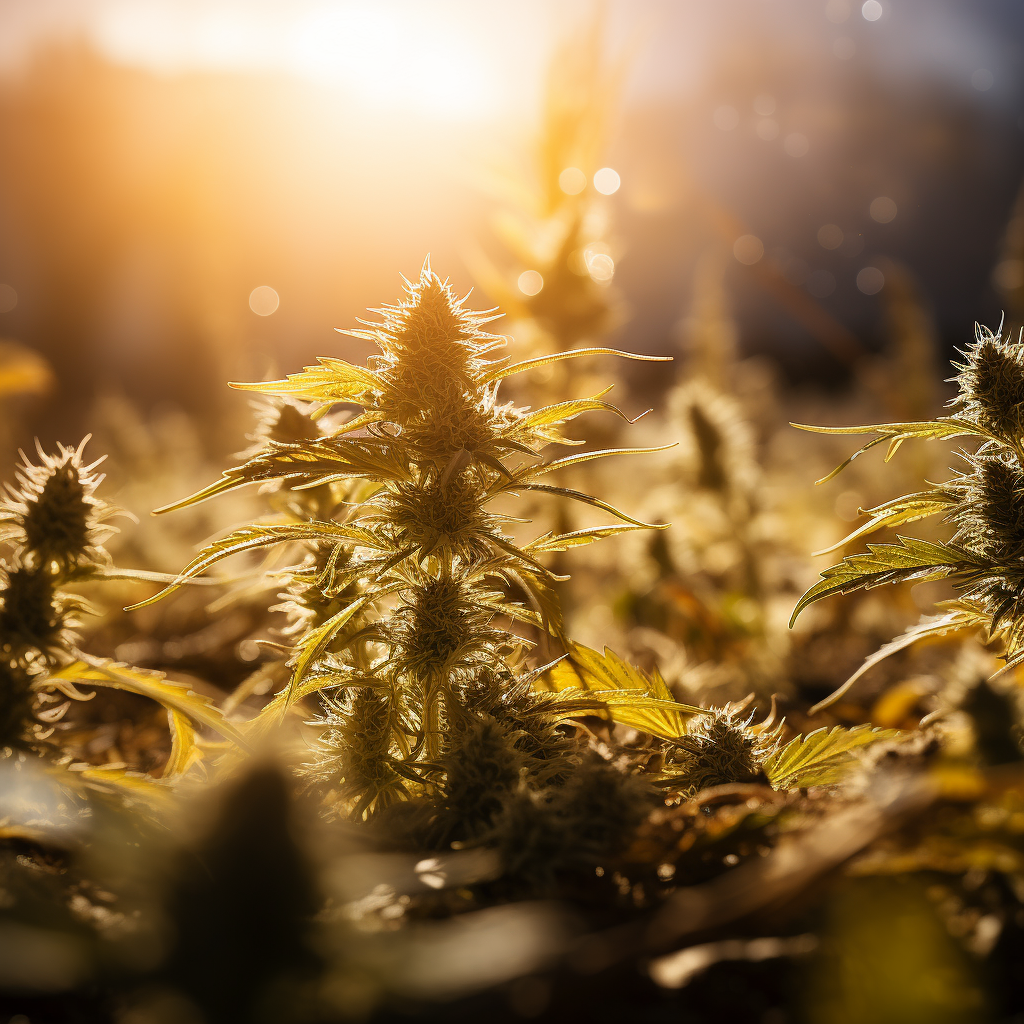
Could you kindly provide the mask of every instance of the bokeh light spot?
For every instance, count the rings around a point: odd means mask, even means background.
[[[862,15],[865,20],[872,22],[879,20],[882,16],[883,12],[882,4],[877,0],[866,0],[861,9]]]
[[[575,167],[571,167],[563,169],[559,176],[559,185],[563,192],[569,195],[576,195],[580,193],[585,189],[587,181],[586,176],[583,171]]]
[[[817,240],[822,247],[828,250],[834,250],[840,247],[844,239],[844,233],[840,227],[834,224],[825,224],[817,231]]]
[[[974,71],[971,77],[971,83],[974,89],[978,91],[983,92],[990,90],[994,84],[994,77],[991,71],[985,68],[981,68]]]
[[[764,141],[772,141],[779,135],[779,127],[778,122],[771,118],[766,117],[758,120],[755,130],[759,138]]]
[[[872,219],[878,223],[883,224],[891,222],[897,216],[897,207],[895,202],[891,198],[884,196],[880,196],[872,201],[869,208],[869,212]]]
[[[249,297],[249,306],[254,313],[260,316],[270,316],[278,309],[280,302],[279,294],[271,287],[264,284],[253,289]]]
[[[875,295],[883,288],[885,281],[884,275],[881,270],[873,266],[866,266],[858,274],[856,280],[857,287],[864,295]]]
[[[11,311],[16,307],[18,300],[17,292],[13,287],[7,284],[0,284],[0,313],[6,313]]]
[[[528,270],[519,275],[518,282],[518,286],[521,292],[528,296],[535,296],[541,291],[544,285],[544,281],[542,275],[535,270]]]
[[[739,114],[735,107],[728,105],[722,105],[717,108],[714,113],[713,118],[715,126],[723,131],[730,131],[735,129],[739,123]]]
[[[860,518],[860,508],[863,503],[863,497],[859,492],[852,490],[847,490],[840,493],[835,500],[834,509],[838,517],[847,522],[852,522]]]
[[[611,280],[615,271],[614,260],[603,244],[597,243],[584,248],[583,254],[589,275],[596,282],[604,283]]]
[[[620,175],[613,168],[605,167],[597,171],[594,176],[593,181],[594,186],[597,191],[605,195],[610,195],[617,191],[621,184]]]
[[[998,290],[1004,292],[1012,292],[1024,286],[1024,261],[1016,259],[1011,259],[1000,262],[993,271],[993,283]]]
[[[757,236],[750,234],[745,234],[736,239],[733,248],[734,257],[741,263],[748,265],[756,264],[764,255],[764,247],[762,242]]]
[[[829,0],[825,6],[825,15],[827,20],[835,24],[840,24],[846,21],[850,14],[850,5],[849,0]]]
[[[828,271],[819,269],[812,272],[808,278],[805,286],[812,296],[819,298],[826,298],[834,292],[836,287],[836,281],[834,276]]]
[[[809,141],[806,136],[800,133],[795,132],[787,135],[783,142],[783,148],[785,153],[791,157],[798,158],[806,155],[809,150]]]
[[[833,52],[836,57],[842,60],[849,60],[856,54],[856,45],[853,39],[846,36],[842,36],[835,39],[833,43]]]
[[[769,117],[776,112],[776,101],[773,95],[765,94],[761,94],[756,97],[753,104],[754,112],[763,117]]]

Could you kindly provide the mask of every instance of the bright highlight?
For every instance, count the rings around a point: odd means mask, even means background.
[[[264,317],[272,315],[279,308],[280,300],[278,293],[272,287],[265,285],[257,286],[249,295],[249,307],[256,315]]]
[[[610,195],[616,192],[620,188],[621,182],[620,175],[613,169],[608,166],[597,171],[594,176],[593,181],[594,186],[597,191],[605,195]]]

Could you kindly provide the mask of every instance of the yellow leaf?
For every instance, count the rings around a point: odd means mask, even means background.
[[[537,681],[538,688],[557,692],[569,689],[589,691],[606,703],[613,718],[623,724],[669,739],[675,739],[685,732],[686,716],[705,713],[705,709],[675,701],[657,670],[649,675],[628,664],[606,647],[603,655],[582,645],[573,643],[568,656],[541,675]]]
[[[194,692],[187,685],[169,681],[162,673],[146,671],[83,654],[82,659],[62,668],[51,678],[104,686],[139,694],[156,701],[166,707],[209,727],[243,747],[249,747],[246,739],[234,725],[226,721],[211,699]],[[178,758],[192,755],[179,749]]]

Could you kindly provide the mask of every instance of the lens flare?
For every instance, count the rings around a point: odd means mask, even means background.
[[[518,282],[518,286],[521,292],[526,295],[531,297],[537,295],[542,289],[544,285],[544,281],[542,275],[538,272],[534,270],[528,270],[519,275]]]
[[[605,195],[610,195],[616,192],[619,188],[621,184],[620,175],[613,168],[605,167],[597,171],[594,176],[593,181],[594,186],[597,191]]]
[[[563,170],[559,176],[559,186],[563,192],[569,195],[576,195],[580,193],[585,189],[587,180],[583,171],[575,167],[568,167]]]
[[[280,299],[276,290],[269,286],[261,285],[252,290],[249,297],[249,306],[256,315],[263,317],[272,315],[279,307]]]

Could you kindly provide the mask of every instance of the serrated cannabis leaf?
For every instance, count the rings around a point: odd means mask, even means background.
[[[934,489],[900,497],[871,509],[861,511],[872,517],[868,522],[859,527],[836,543],[813,553],[816,556],[830,553],[840,549],[860,538],[884,528],[890,528],[919,520],[938,514],[947,514],[956,503],[957,497],[937,489]]]
[[[823,728],[808,734],[796,737],[764,761],[763,768],[773,787],[778,790],[840,783],[855,762],[853,751],[880,740],[898,735],[897,730],[882,730],[863,725],[852,729],[836,726],[830,730]]]
[[[794,428],[817,433],[843,435],[874,433],[880,435],[864,445],[829,474],[816,482],[822,484],[832,479],[861,455],[883,442],[890,442],[885,458],[886,463],[894,456],[904,441],[911,439],[946,439],[969,435],[978,436],[991,440],[998,440],[992,433],[976,423],[955,417],[942,417],[935,420],[843,427],[825,427],[794,423],[790,423]]]
[[[372,548],[379,548],[379,544],[369,531],[331,522],[312,522],[267,526],[254,525],[242,527],[223,538],[208,545],[163,590],[151,597],[129,606],[126,610],[136,610],[158,602],[198,576],[220,561],[234,555],[282,543],[303,541],[334,542],[348,541]]]
[[[866,589],[892,582],[936,580],[977,567],[979,561],[967,551],[952,545],[899,536],[896,543],[868,544],[869,552],[850,555],[821,573],[821,579],[802,596],[794,609],[790,621],[791,628],[801,611],[809,605],[828,596],[847,593],[862,588]]]
[[[55,681],[66,680],[74,684],[86,683],[124,690],[150,698],[173,711],[210,728],[243,747],[248,748],[248,743],[236,726],[226,720],[211,699],[194,692],[186,685],[170,681],[161,673],[143,670],[88,655],[81,655],[81,659],[62,668],[50,677]],[[188,744],[189,737],[182,735],[176,757],[179,764],[193,756]],[[194,732],[190,740],[195,743]]]
[[[650,675],[630,665],[608,648],[602,653],[572,642],[568,655],[542,674],[535,685],[540,688],[556,692],[571,689],[591,692],[608,704],[612,717],[618,722],[667,739],[674,739],[685,733],[687,716],[705,713],[706,709],[675,701],[660,674],[655,669]],[[617,690],[627,695],[621,699],[614,697]]]

